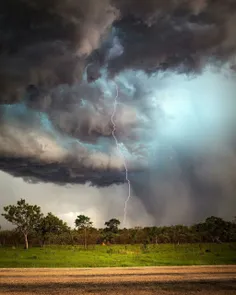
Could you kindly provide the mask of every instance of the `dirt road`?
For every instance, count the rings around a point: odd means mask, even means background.
[[[43,268],[39,269],[0,269],[0,294],[22,295],[37,294],[66,294],[70,295],[79,294],[88,294],[92,295],[99,294],[107,294],[112,295],[119,294],[146,295],[153,294],[174,295],[195,294],[199,295],[214,294],[227,295],[236,294],[236,266],[195,266],[193,267],[167,267],[123,268],[107,268],[85,269],[69,269],[65,268],[55,269],[56,268],[48,269]]]

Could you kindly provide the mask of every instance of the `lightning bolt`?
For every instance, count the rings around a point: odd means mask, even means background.
[[[112,135],[116,144],[117,150],[120,154],[122,157],[123,161],[123,165],[125,169],[125,178],[128,185],[128,195],[124,205],[124,211],[123,224],[125,228],[127,216],[127,209],[128,203],[130,199],[131,195],[131,184],[128,175],[128,170],[126,162],[125,156],[120,148],[120,145],[117,138],[115,134],[116,130],[116,124],[114,120],[115,114],[116,114],[117,106],[118,102],[117,101],[119,94],[118,87],[116,83],[117,82],[114,82],[116,87],[116,95],[114,99],[113,110],[113,112],[111,116],[111,122],[113,126]]]

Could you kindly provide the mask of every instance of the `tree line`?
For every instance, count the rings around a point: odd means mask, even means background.
[[[42,247],[47,244],[64,245],[83,245],[85,249],[90,245],[101,244],[105,245],[110,244],[147,244],[172,243],[176,244],[185,243],[198,243],[211,242],[215,243],[236,242],[236,218],[232,221],[226,221],[221,218],[213,216],[209,217],[203,222],[195,224],[191,226],[180,225],[170,226],[161,226],[127,228],[120,229],[120,220],[113,218],[105,222],[104,228],[98,229],[93,226],[93,223],[89,217],[84,215],[80,215],[74,220],[75,228],[71,228],[61,219],[50,212],[46,215],[42,214],[40,206],[28,204],[23,198],[14,205],[9,205],[3,208],[4,212],[2,215],[8,221],[15,225],[15,229],[11,230],[0,230],[0,245],[5,246],[17,246],[23,244],[27,250],[29,245],[36,246],[40,245]]]

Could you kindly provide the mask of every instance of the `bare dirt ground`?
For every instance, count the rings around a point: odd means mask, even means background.
[[[25,269],[21,268],[17,269],[0,269],[0,294],[22,295],[37,294],[58,294],[62,295],[87,294],[93,295],[98,294],[106,294],[113,295],[117,294],[146,295],[152,294],[175,295],[182,295],[186,294],[191,295],[229,295],[236,294],[236,266],[194,266],[192,267],[151,267],[129,268],[118,268],[74,269],[70,268],[50,269],[43,268],[33,269]]]

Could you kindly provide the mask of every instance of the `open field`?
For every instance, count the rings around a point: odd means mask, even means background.
[[[178,295],[191,294],[204,295],[208,294],[231,295],[236,294],[236,266],[203,266],[181,267],[151,267],[129,268],[100,268],[84,269],[70,268],[48,269],[44,268],[36,269],[0,269],[0,294],[22,295],[37,294],[65,294],[69,295],[78,294],[107,294],[111,295],[118,294],[130,294],[147,295],[151,294]]]
[[[22,248],[0,248],[0,267],[88,267],[116,267],[125,266],[129,267],[140,266],[160,266],[183,265],[209,265],[232,264],[236,264],[236,244],[193,244],[179,245],[162,244],[158,245],[150,245],[145,248],[141,245],[130,245],[126,246],[122,245],[102,246],[90,246],[88,250],[84,250],[81,246],[48,246],[44,248],[34,247],[26,251]]]

